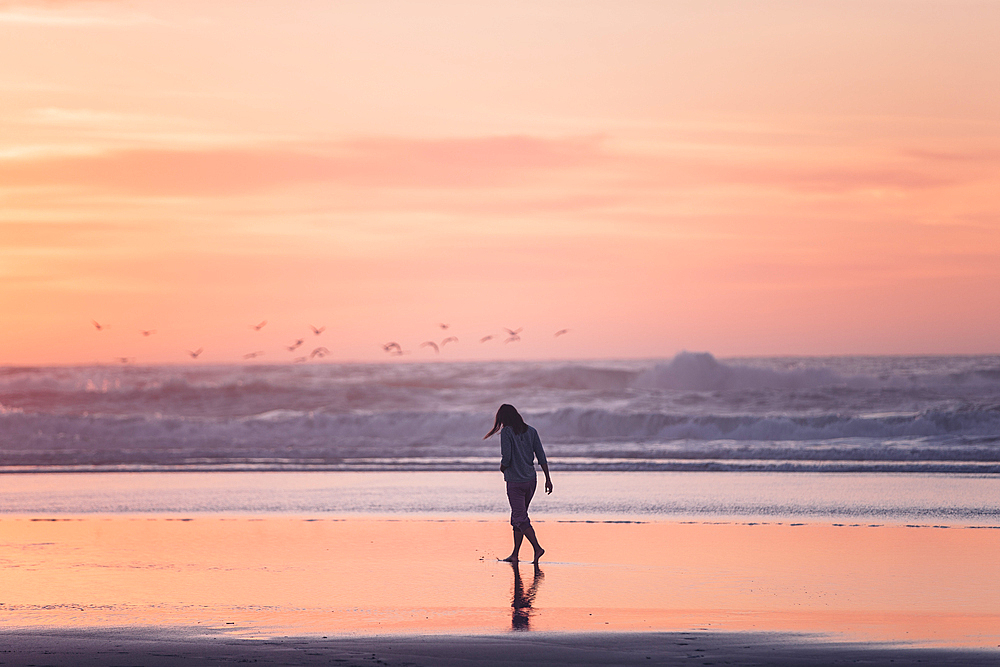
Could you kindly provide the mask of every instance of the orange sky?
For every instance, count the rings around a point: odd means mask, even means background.
[[[331,349],[329,360],[382,360],[381,343],[397,339],[413,359],[668,357],[685,348],[723,354],[1000,353],[1000,3],[956,0],[601,2],[153,1],[0,3],[0,363],[184,362],[190,349],[205,348],[199,361],[232,362],[261,349],[260,363],[292,360],[285,347],[301,336]],[[461,339],[438,355],[418,344],[450,334]],[[521,342],[503,344],[503,327],[523,328]],[[308,324],[328,327],[313,339]]]

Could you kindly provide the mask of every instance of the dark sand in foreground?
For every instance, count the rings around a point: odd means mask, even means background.
[[[748,633],[542,633],[495,635],[295,638],[291,637],[263,640],[186,636],[176,630],[105,630],[0,632],[0,665],[28,665],[124,667],[134,665],[153,667],[242,664],[275,665],[321,665],[415,667],[490,667],[508,665],[718,665],[865,665],[901,667],[920,665],[1000,665],[1000,653],[978,650],[891,647],[867,644],[813,642],[795,636]]]

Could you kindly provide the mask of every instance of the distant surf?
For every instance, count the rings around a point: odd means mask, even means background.
[[[331,364],[272,366],[178,366],[12,367],[0,369],[0,469],[7,471],[280,470],[493,470],[499,444],[481,440],[499,403],[514,403],[539,430],[554,466],[575,470],[653,470],[1000,473],[1000,357],[870,357],[718,359],[707,353],[684,352],[667,361],[513,362],[404,364]]]

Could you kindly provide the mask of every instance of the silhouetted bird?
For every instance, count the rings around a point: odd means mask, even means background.
[[[421,342],[420,347],[431,347],[434,349],[435,353],[439,353],[439,346],[435,342],[431,341],[426,341],[422,343]]]
[[[291,352],[291,351],[295,351],[299,347],[306,341],[303,339],[297,339],[292,346],[286,346],[286,349]]]
[[[382,345],[383,350],[388,353],[392,353],[396,350],[396,353],[402,353],[402,348],[398,343],[393,341]]]
[[[102,325],[96,321],[92,319],[92,323],[94,327],[95,327],[97,331],[100,331],[106,328],[110,328],[110,326],[108,325]]]
[[[554,333],[554,337],[558,337],[562,335],[569,333],[569,329],[562,329],[560,330],[559,330]]]
[[[310,354],[309,357],[311,359],[318,356],[318,357],[322,358],[326,356],[330,353],[328,349],[324,347],[315,348]]]
[[[245,359],[252,359],[265,354],[265,352],[263,351],[257,351],[249,353],[243,355],[244,360]]]
[[[508,338],[504,341],[505,343],[516,342],[521,340],[519,334],[523,329],[523,327],[518,329],[514,330],[504,327],[508,334]]]
[[[193,359],[197,359],[202,352],[203,352],[203,348],[199,348],[195,351],[191,351],[189,349],[187,352],[191,357]]]
[[[263,320],[265,321],[262,321],[258,324],[254,325],[250,325],[250,328],[252,328],[257,331],[261,330],[267,323],[267,320]]]
[[[438,326],[443,330],[447,330],[450,326],[449,324],[443,323],[439,323]]]
[[[118,357],[116,358],[120,363],[125,364],[127,364],[134,360],[134,358],[128,357]]]
[[[157,332],[155,331],[157,330],[140,330],[141,335],[145,337],[147,337]]]
[[[446,344],[454,342],[459,342],[459,338],[452,336],[445,338],[441,343],[442,348]]]
[[[480,343],[484,343],[488,341],[493,339],[495,337],[492,335],[488,335],[486,336],[485,336],[480,339]]]
[[[310,324],[311,325],[309,325],[315,335],[319,335],[325,331],[326,327],[324,326],[318,328]]]
[[[293,363],[302,363],[307,361],[307,357],[301,356],[293,359]]]

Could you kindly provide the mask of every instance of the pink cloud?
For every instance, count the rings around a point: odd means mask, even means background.
[[[65,186],[139,195],[222,196],[243,194],[304,183],[324,183],[354,187],[383,187],[460,189],[536,184],[543,175],[572,173],[587,167],[589,175],[599,174],[606,192],[551,192],[546,199],[522,202],[527,209],[597,207],[618,201],[634,188],[685,188],[733,185],[811,193],[838,194],[875,189],[914,191],[943,187],[974,180],[991,167],[990,153],[970,155],[909,152],[904,158],[852,164],[826,162],[818,155],[801,161],[768,159],[732,161],[671,155],[645,156],[611,153],[598,137],[549,139],[522,135],[442,139],[373,138],[315,146],[209,149],[204,150],[142,149],[112,151],[91,155],[0,160],[0,182],[9,187]]]
[[[1000,165],[1000,150],[993,149],[967,150],[954,150],[950,151],[917,149],[911,149],[902,152],[903,156],[934,162],[992,163]]]
[[[295,183],[324,182],[373,187],[461,187],[506,185],[521,182],[540,171],[568,169],[598,160],[601,155],[596,139],[545,139],[521,136],[460,139],[418,140],[389,138],[360,140],[309,150],[298,148],[218,149],[196,151],[143,149],[108,152],[94,155],[15,160],[0,162],[0,181],[9,186],[75,186],[146,195],[232,195]]]
[[[691,187],[711,185],[729,186],[734,185],[819,193],[842,193],[870,189],[920,190],[950,185],[967,179],[946,168],[930,168],[926,165],[886,165],[870,164],[848,165],[825,165],[815,159],[805,160],[798,164],[765,160],[754,162],[725,162],[694,159],[657,159],[647,161],[645,169],[640,168],[633,170],[642,180],[678,187]]]
[[[0,246],[5,248],[76,247],[89,241],[95,243],[103,242],[106,237],[118,237],[128,229],[125,225],[99,222],[35,222],[0,222]]]

